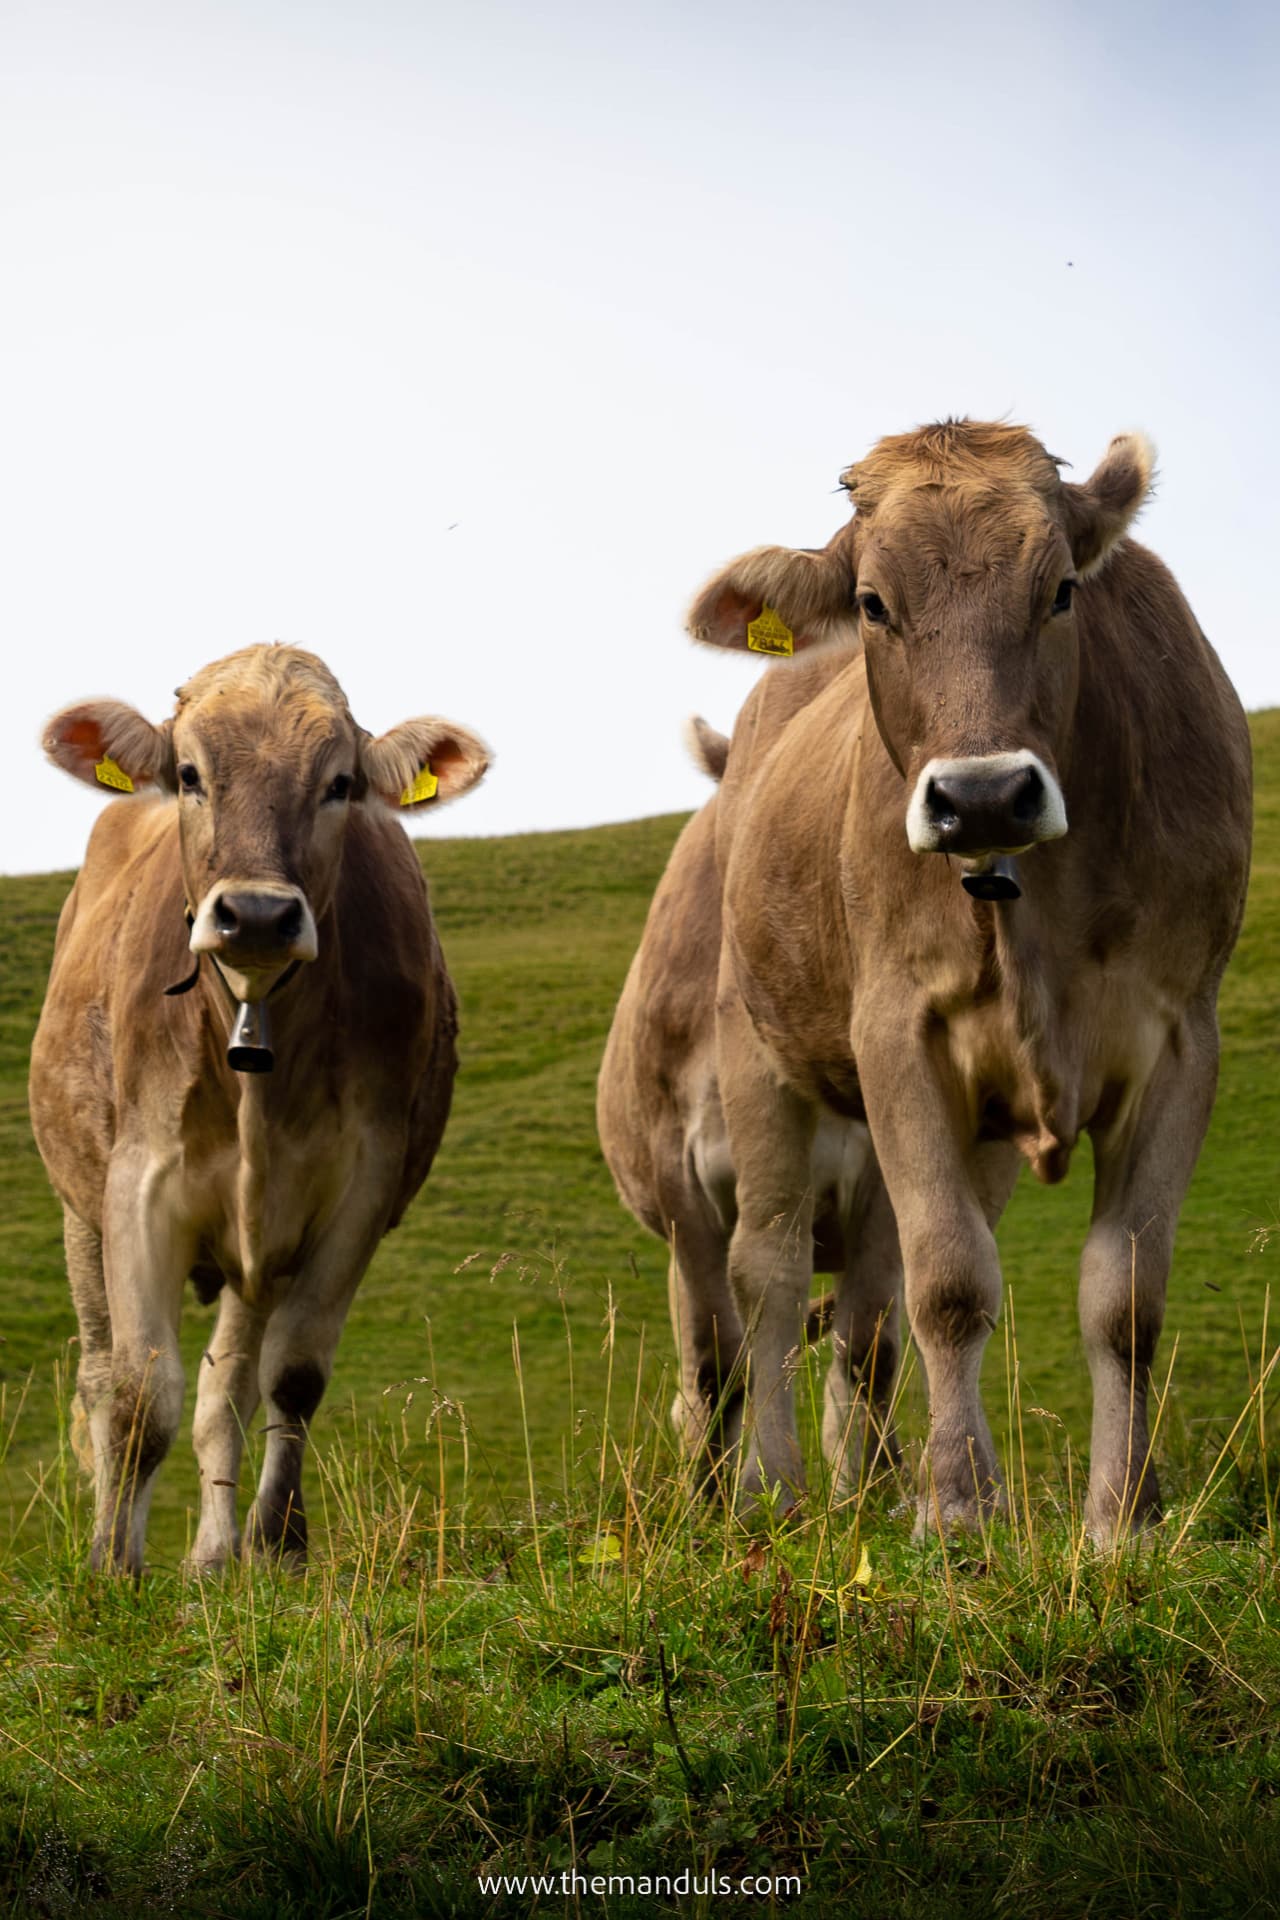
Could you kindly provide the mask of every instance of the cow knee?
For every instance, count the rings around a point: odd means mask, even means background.
[[[1090,1361],[1117,1360],[1127,1369],[1144,1378],[1153,1363],[1162,1325],[1163,1313],[1154,1303],[1114,1292],[1100,1299],[1082,1300],[1080,1319],[1083,1343]]]
[[[811,1268],[811,1257],[808,1221],[794,1208],[767,1210],[755,1218],[744,1208],[730,1244],[729,1267],[732,1281],[744,1318],[749,1319],[786,1290],[795,1296],[798,1311],[801,1301],[807,1305]]]
[[[957,1351],[984,1342],[995,1325],[999,1309],[1001,1286],[999,1262],[994,1240],[984,1221],[966,1218],[950,1222],[936,1221],[921,1234],[904,1234],[904,1260],[906,1275],[906,1299],[912,1332],[923,1347]]]
[[[917,1340],[926,1348],[953,1350],[967,1348],[985,1340],[995,1325],[999,1301],[998,1289],[985,1288],[976,1278],[966,1277],[937,1281],[910,1292],[912,1330]]]
[[[1082,1340],[1091,1361],[1115,1359],[1142,1374],[1152,1365],[1163,1322],[1164,1284],[1172,1248],[1163,1237],[1134,1236],[1109,1226],[1096,1226],[1089,1236],[1082,1262],[1079,1307]]]
[[[898,1333],[882,1318],[868,1325],[855,1324],[845,1332],[836,1331],[833,1342],[835,1360],[849,1383],[882,1395],[896,1374],[899,1358]]]
[[[317,1362],[310,1358],[285,1364],[275,1373],[267,1388],[267,1398],[289,1424],[305,1428],[311,1421],[318,1407],[327,1383],[326,1374]]]
[[[118,1470],[144,1481],[153,1474],[171,1446],[179,1426],[184,1394],[184,1378],[180,1358],[176,1353],[152,1352],[142,1364],[117,1361],[112,1370],[112,1386],[107,1433],[107,1449]]]

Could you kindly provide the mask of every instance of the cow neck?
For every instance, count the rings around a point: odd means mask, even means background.
[[[973,908],[991,942],[996,971],[1025,1068],[1035,1122],[1035,1131],[1017,1142],[1039,1179],[1051,1182],[1062,1177],[1078,1132],[1078,1086],[1063,1053],[1055,986],[1046,960],[1050,948],[1044,937],[1045,892],[1037,883],[1033,857],[1018,864],[1023,895],[1016,901],[990,903],[974,901]]]
[[[274,1038],[276,1063],[273,1073],[228,1071],[238,1159],[234,1180],[234,1216],[246,1297],[263,1298],[265,1261],[279,1207],[288,1209],[299,1173],[299,1141],[312,1142],[302,1159],[308,1159],[319,1127],[334,1124],[342,1105],[339,1095],[346,1038],[338,1015],[344,975],[343,954],[335,925],[321,923],[319,957],[305,966],[283,997]],[[223,1032],[225,992],[208,980],[202,988],[205,1018]]]
[[[273,984],[263,1002],[251,1003],[257,1005],[264,1004],[286,988],[300,970],[302,962],[296,959],[290,964]],[[229,1005],[237,1009],[246,1004],[238,999],[215,955],[210,954],[209,959]]]
[[[294,959],[273,984],[261,1001],[249,1003],[238,998],[216,956],[208,954],[212,970],[232,1015],[227,1051],[228,1064],[235,1073],[255,1077],[274,1071],[275,1060],[270,1044],[268,1007],[291,983],[300,971],[301,962]],[[195,988],[200,978],[203,955],[198,953],[191,973],[183,980],[163,990],[167,997],[183,995]],[[189,936],[194,926],[194,915],[187,903],[183,912]]]

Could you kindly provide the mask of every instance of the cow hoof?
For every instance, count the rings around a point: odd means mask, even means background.
[[[290,1574],[302,1574],[307,1565],[307,1551],[305,1545],[300,1547],[291,1546],[284,1542],[270,1542],[260,1539],[246,1539],[240,1557],[243,1564],[253,1564],[259,1567],[280,1569]]]
[[[129,1550],[120,1551],[110,1540],[99,1540],[94,1542],[89,1555],[89,1567],[92,1572],[108,1576],[129,1577],[140,1581],[144,1569],[142,1560]]]
[[[284,1517],[269,1513],[265,1518],[260,1518],[256,1507],[249,1513],[241,1554],[243,1560],[282,1566],[289,1572],[300,1572],[305,1568],[307,1559],[307,1529],[304,1515],[292,1509]]]
[[[238,1543],[232,1546],[204,1550],[197,1548],[182,1561],[181,1570],[184,1576],[198,1579],[219,1577],[225,1573],[228,1567],[236,1563],[239,1553]]]
[[[1141,1554],[1151,1551],[1159,1544],[1163,1513],[1158,1497],[1152,1497],[1134,1513],[1120,1510],[1117,1503],[1109,1499],[1102,1510],[1091,1501],[1086,1504],[1085,1531],[1090,1542],[1098,1553],[1119,1554],[1126,1553]]]
[[[1007,1501],[1002,1489],[981,1501],[973,1496],[945,1498],[930,1489],[919,1498],[912,1537],[917,1544],[939,1536],[979,1534],[994,1521],[1005,1521],[1008,1517]]]

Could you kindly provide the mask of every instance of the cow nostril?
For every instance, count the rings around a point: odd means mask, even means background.
[[[302,932],[303,918],[301,903],[295,900],[289,903],[278,920],[278,931],[281,938],[290,941],[297,939]]]
[[[938,780],[931,778],[926,789],[925,803],[929,819],[941,830],[954,830],[959,824],[959,812],[953,797]]]
[[[1013,814],[1016,821],[1029,823],[1035,819],[1041,807],[1044,793],[1044,783],[1036,767],[1025,767],[1013,803]]]
[[[230,905],[227,896],[217,899],[214,910],[215,924],[219,933],[226,935],[233,935],[238,931],[240,923],[238,915]]]

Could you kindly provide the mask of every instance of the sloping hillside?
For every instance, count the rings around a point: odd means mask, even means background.
[[[673,816],[587,831],[423,844],[438,920],[463,1003],[463,1063],[452,1122],[434,1174],[403,1226],[382,1248],[352,1312],[318,1439],[349,1404],[420,1446],[433,1392],[467,1411],[473,1498],[518,1496],[527,1483],[521,1413],[512,1359],[512,1323],[518,1328],[526,1413],[539,1484],[553,1494],[564,1451],[583,1444],[577,1412],[602,1406],[608,1370],[600,1354],[611,1294],[616,1307],[613,1404],[631,1402],[641,1350],[644,1393],[658,1393],[668,1350],[664,1253],[619,1206],[594,1139],[593,1084],[611,1013],[657,879],[681,821]],[[1259,800],[1254,880],[1245,932],[1223,996],[1224,1063],[1217,1115],[1184,1216],[1162,1360],[1180,1335],[1173,1428],[1238,1410],[1247,1378],[1241,1325],[1256,1356],[1264,1288],[1280,1252],[1258,1247],[1280,1205],[1280,711],[1253,717]],[[67,875],[0,880],[0,1336],[0,1362],[11,1408],[28,1370],[35,1371],[3,1481],[14,1522],[30,1494],[30,1470],[54,1448],[53,1363],[75,1331],[62,1268],[59,1216],[30,1137],[25,1110],[26,1058]],[[1023,1404],[1051,1409],[1081,1445],[1087,1438],[1088,1386],[1074,1321],[1076,1259],[1089,1209],[1089,1159],[1084,1149],[1063,1189],[1021,1185],[1001,1233],[1017,1328]],[[161,1476],[151,1551],[180,1551],[196,1473],[184,1438]],[[184,1333],[189,1362],[199,1355],[212,1315],[191,1301]],[[987,1362],[992,1416],[1003,1411],[1001,1336]],[[1029,1450],[1054,1447],[1057,1428],[1036,1416],[1026,1436]]]

